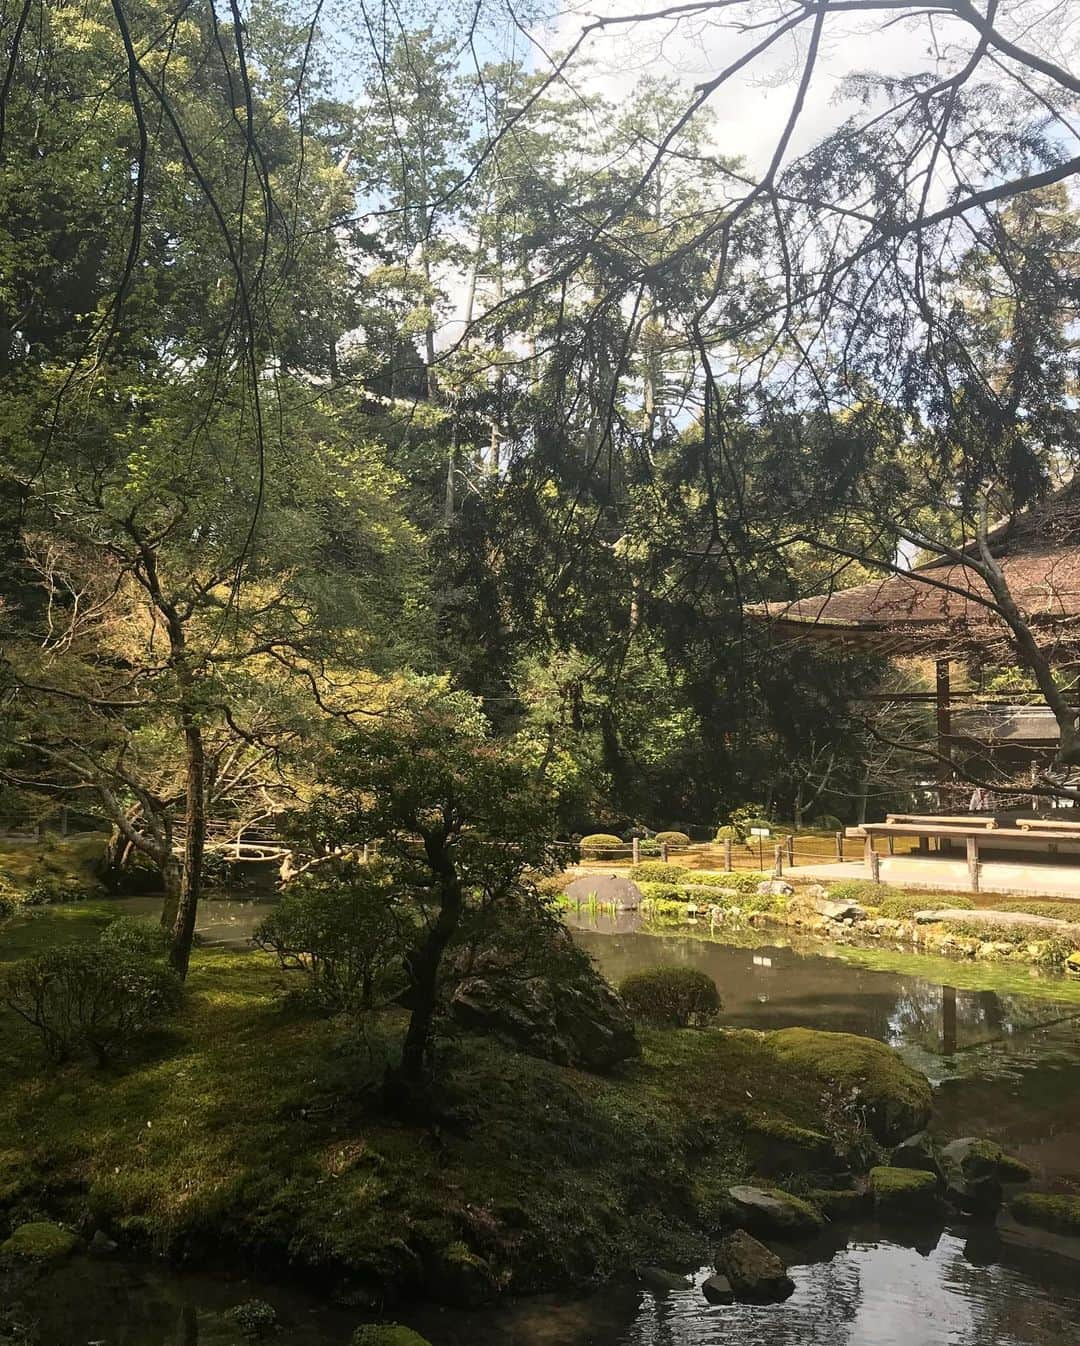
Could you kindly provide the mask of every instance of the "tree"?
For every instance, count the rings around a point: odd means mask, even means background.
[[[476,703],[459,693],[421,698],[341,741],[327,775],[332,784],[296,822],[315,857],[374,843],[396,882],[414,903],[421,922],[405,960],[409,1017],[400,1063],[388,1079],[388,1096],[400,1105],[409,1106],[421,1099],[431,1081],[433,1038],[446,953],[471,929],[492,926],[508,906],[521,899],[524,870],[544,871],[554,864],[552,805],[545,788],[505,746],[492,738]]]

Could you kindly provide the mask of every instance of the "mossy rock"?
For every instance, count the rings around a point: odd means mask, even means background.
[[[852,1189],[846,1190],[812,1189],[805,1193],[806,1200],[823,1213],[830,1220],[855,1220],[865,1214],[871,1198],[869,1191]]]
[[[884,1144],[895,1143],[925,1127],[931,1115],[932,1101],[930,1086],[925,1076],[908,1066],[895,1051],[880,1042],[850,1034],[834,1033],[802,1028],[791,1028],[773,1032],[767,1037],[772,1049],[782,1061],[795,1069],[817,1075],[824,1084],[834,1086],[865,1112],[868,1125],[875,1138]]]
[[[937,1177],[925,1170],[880,1166],[872,1169],[869,1176],[875,1214],[881,1219],[893,1219],[906,1220],[936,1217],[940,1211]]]
[[[824,1221],[821,1213],[807,1201],[779,1189],[742,1185],[730,1187],[728,1195],[737,1212],[737,1223],[762,1237],[789,1238],[814,1235],[821,1230]]]
[[[1003,1182],[1030,1182],[1033,1175],[1031,1170],[1021,1159],[1003,1152],[998,1162],[998,1173]]]
[[[366,1324],[357,1329],[351,1339],[350,1346],[431,1346],[427,1339],[408,1327],[397,1324]]]
[[[1080,1236],[1080,1196],[1025,1193],[1014,1198],[1010,1204],[1009,1210],[1019,1222],[1057,1233]]]
[[[768,1115],[758,1117],[748,1116],[743,1119],[745,1130],[742,1139],[755,1171],[766,1176],[777,1176],[795,1171],[804,1172],[808,1170],[824,1174],[836,1171],[843,1163],[831,1138],[822,1132],[801,1126],[783,1117]]]
[[[37,1221],[18,1226],[4,1243],[0,1244],[0,1253],[20,1260],[42,1262],[58,1261],[72,1254],[79,1244],[76,1235],[60,1226],[46,1221]]]

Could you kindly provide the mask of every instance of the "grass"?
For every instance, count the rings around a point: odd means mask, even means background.
[[[603,1079],[517,1054],[488,1039],[465,1037],[443,1045],[441,1109],[435,1126],[404,1125],[381,1112],[379,1086],[386,1054],[395,1050],[402,1022],[389,1015],[363,1034],[343,1022],[312,1017],[282,999],[277,967],[262,954],[197,948],[183,1011],[120,1070],[98,1071],[82,1065],[47,1071],[27,1028],[0,1015],[0,1232],[46,1214],[103,1228],[127,1246],[185,1261],[235,1264],[347,1285],[468,1299],[509,1287],[519,1291],[605,1279],[635,1262],[700,1257],[725,1216],[725,1188],[749,1173],[754,1138],[772,1132],[814,1144],[836,1123],[822,1101],[833,1085],[831,1034],[800,1061],[774,1049],[775,1037],[742,1031],[663,1031],[643,1033],[643,1056],[618,1075]],[[90,903],[34,916],[32,947],[93,935],[104,916]]]

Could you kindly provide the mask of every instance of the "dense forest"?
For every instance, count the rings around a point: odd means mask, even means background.
[[[1068,193],[1070,72],[955,5],[955,35],[977,40],[953,75],[852,73],[832,130],[796,153],[798,118],[815,80],[825,11],[771,19],[737,66],[792,37],[791,111],[763,165],[724,151],[714,102],[733,72],[694,84],[646,67],[624,98],[591,77],[589,38],[628,16],[598,19],[545,61],[544,13],[298,9],[277,0],[223,12],[213,5],[26,4],[6,14],[2,136],[3,639],[3,806],[9,818],[52,816],[60,803],[111,825],[115,866],[141,863],[197,898],[205,828],[224,821],[274,822],[317,803],[343,740],[373,718],[468,700],[492,739],[554,790],[557,835],[672,826],[706,837],[737,808],[829,827],[905,801],[932,772],[929,718],[901,694],[928,685],[928,666],[775,640],[754,604],[828,592],[972,542],[985,522],[1024,509],[1069,479],[1075,453],[1076,212]],[[1019,613],[976,680],[1054,691],[1056,679]]]

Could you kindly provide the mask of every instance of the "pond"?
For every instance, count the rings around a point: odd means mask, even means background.
[[[1033,1167],[1037,1188],[1080,1192],[1080,985],[1012,969],[791,941],[774,934],[645,933],[636,916],[574,918],[575,934],[614,982],[632,970],[662,962],[698,967],[716,979],[724,999],[727,1025],[761,1028],[803,1025],[864,1034],[892,1044],[929,1075],[936,1085],[935,1126],[947,1136],[988,1134]],[[476,1313],[429,1310],[399,1313],[438,1346],[797,1346],[1060,1346],[1080,1340],[1080,1242],[1025,1230],[1003,1215],[995,1228],[951,1224],[908,1242],[869,1224],[786,1252],[798,1290],[782,1306],[711,1308],[696,1286],[659,1296],[629,1284],[577,1301],[551,1295]],[[29,1306],[40,1319],[43,1346],[217,1346],[234,1338],[221,1335],[220,1311],[254,1295],[276,1304],[283,1324],[276,1346],[345,1346],[357,1317],[300,1291],[218,1277],[85,1259],[74,1261],[31,1293]],[[267,908],[264,902],[207,902],[199,925],[202,938],[241,943]]]

